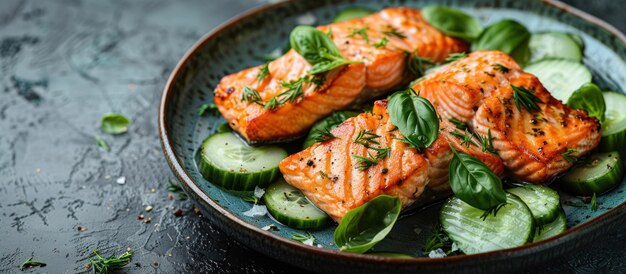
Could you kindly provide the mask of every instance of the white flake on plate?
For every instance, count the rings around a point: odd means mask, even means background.
[[[317,18],[310,12],[300,16],[296,19],[297,23],[303,25],[313,25],[317,20]]]
[[[272,224],[270,224],[266,226],[261,229],[267,231],[276,229],[276,225]]]
[[[121,184],[125,184],[126,180],[126,177],[124,176],[119,177],[116,181],[117,183],[123,185]]]
[[[258,217],[266,215],[268,211],[267,210],[266,206],[262,205],[259,205],[255,204],[251,209],[242,213],[244,216],[253,217]]]
[[[254,196],[258,198],[260,198],[264,195],[265,191],[265,190],[261,188],[260,189],[257,185],[254,190]]]
[[[442,258],[446,257],[446,253],[440,248],[433,250],[429,252],[428,256],[430,257],[428,258]]]
[[[455,251],[459,250],[459,249],[456,243],[453,242],[451,246],[451,252],[455,252]]]
[[[303,244],[311,246],[314,246],[315,238],[311,237],[312,238],[309,238],[302,242]]]

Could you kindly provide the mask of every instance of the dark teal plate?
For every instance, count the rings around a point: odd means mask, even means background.
[[[214,132],[223,119],[217,116],[198,117],[196,110],[201,104],[212,102],[212,91],[222,77],[245,68],[263,63],[262,56],[285,46],[290,30],[298,24],[326,24],[343,8],[356,5],[354,1],[302,1],[282,2],[253,10],[227,22],[204,37],[185,55],[173,72],[164,90],[159,116],[160,135],[167,160],[189,194],[204,208],[206,216],[232,236],[250,247],[277,259],[318,272],[341,269],[352,272],[408,272],[417,273],[458,272],[475,273],[517,271],[556,259],[581,248],[599,235],[623,222],[626,211],[625,184],[598,198],[599,210],[591,211],[588,206],[584,208],[565,206],[570,228],[567,232],[553,238],[521,247],[478,254],[433,259],[422,256],[422,246],[437,221],[439,208],[437,204],[413,214],[404,215],[387,238],[373,249],[378,252],[401,252],[419,257],[414,259],[391,258],[339,252],[333,244],[332,235],[334,227],[314,232],[320,247],[308,246],[290,239],[295,230],[279,224],[268,216],[248,217],[242,214],[253,206],[237,196],[217,188],[201,176],[195,164],[194,155],[202,140]],[[434,4],[460,7],[479,18],[485,25],[504,18],[513,18],[523,23],[532,31],[566,31],[582,35],[586,46],[584,63],[594,71],[594,80],[606,89],[626,91],[626,38],[612,27],[593,17],[556,1],[478,0],[468,1],[369,0],[358,2],[358,6],[379,10],[386,7],[402,5],[416,7]],[[274,223],[280,231],[268,231],[261,228]],[[579,201],[579,198],[564,196],[563,200]]]

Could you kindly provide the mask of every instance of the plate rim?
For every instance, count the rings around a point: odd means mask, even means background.
[[[601,226],[603,222],[615,222],[617,218],[626,215],[626,200],[603,213],[556,236],[536,242],[526,244],[522,246],[474,254],[436,258],[421,257],[409,258],[396,258],[346,252],[327,248],[321,248],[305,245],[265,230],[245,221],[226,209],[209,197],[191,177],[183,167],[179,158],[175,155],[166,125],[167,123],[166,110],[174,90],[174,86],[187,64],[199,49],[223,32],[237,25],[240,21],[252,16],[282,7],[299,0],[286,0],[263,5],[248,10],[233,17],[216,27],[201,37],[183,56],[171,72],[163,91],[160,103],[158,117],[158,129],[162,150],[169,166],[177,178],[187,186],[197,198],[221,214],[215,217],[227,221],[229,225],[239,226],[253,233],[254,237],[262,237],[273,241],[282,247],[298,249],[307,253],[334,259],[342,259],[360,263],[381,263],[406,266],[421,265],[433,265],[440,266],[451,263],[467,261],[494,260],[504,256],[508,259],[532,254],[576,239],[577,235],[594,231],[595,227]],[[621,42],[626,45],[626,36],[615,27],[604,21],[592,15],[557,0],[534,0],[556,8],[579,18],[607,31]]]

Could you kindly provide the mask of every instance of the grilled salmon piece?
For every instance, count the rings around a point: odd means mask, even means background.
[[[435,192],[450,192],[450,186],[448,178],[449,174],[449,165],[453,155],[450,144],[458,151],[472,156],[482,161],[495,174],[499,176],[503,174],[504,170],[504,166],[502,161],[499,156],[493,153],[489,152],[489,148],[482,146],[478,137],[471,133],[457,128],[453,123],[443,119],[440,123],[439,135],[436,141],[423,151],[424,157],[428,160],[429,164],[428,174],[429,182],[427,188]],[[486,134],[480,138],[490,138]],[[465,136],[470,136],[469,140],[465,140]]]
[[[501,87],[497,94],[485,100],[473,119],[473,127],[476,132],[485,135],[490,128],[493,136],[493,145],[504,162],[509,171],[513,176],[528,182],[539,183],[551,180],[558,174],[572,166],[571,158],[586,154],[598,145],[601,138],[600,125],[597,119],[589,117],[584,111],[572,109],[550,95],[537,78],[530,74],[524,73],[510,79],[510,85]],[[540,111],[531,112],[522,107],[519,111],[514,103],[513,94],[514,90],[511,85],[522,87],[532,91],[543,103],[539,103]]]
[[[384,95],[395,87],[405,84],[412,79],[406,72],[407,60],[406,55],[415,52],[420,56],[437,62],[443,61],[448,54],[466,51],[469,46],[461,40],[445,36],[424,21],[419,10],[407,8],[390,8],[366,17],[318,27],[320,31],[328,32],[345,59],[363,61],[363,64],[354,64],[331,71],[312,83],[304,83],[302,96],[297,96],[275,108],[264,108],[272,98],[288,90],[283,83],[289,83],[307,76],[307,71],[311,66],[307,61],[292,50],[270,63],[268,75],[259,81],[257,77],[261,72],[262,66],[247,69],[224,77],[215,90],[215,104],[234,130],[251,143],[264,142],[278,142],[295,138],[304,135],[315,122],[337,110]],[[241,100],[244,86],[258,92],[260,99],[255,102]]]
[[[271,99],[279,94],[289,90],[285,83],[296,81],[305,75],[311,65],[294,50],[290,50],[287,54],[268,64],[269,75],[259,81],[257,77],[261,71],[262,66],[246,69],[241,72],[224,77],[215,90],[214,102],[231,127],[237,131],[240,135],[252,143],[259,142],[274,142],[288,140],[305,134],[316,121],[335,111],[343,109],[354,101],[362,91],[365,85],[365,66],[361,64],[353,64],[331,71],[325,75],[324,83],[319,86],[311,82],[303,82],[302,87],[302,96],[296,96],[294,102],[288,102],[272,110],[265,107]],[[245,86],[257,92],[260,98],[257,103],[244,99],[244,90]]]
[[[523,71],[510,56],[498,51],[480,51],[471,53],[467,58],[449,64],[437,69],[412,88],[434,105],[443,120],[454,118],[469,124],[472,131],[485,137],[491,129],[494,147],[503,161],[508,173],[522,180],[535,183],[541,183],[549,180],[572,165],[563,154],[570,150],[569,155],[575,157],[585,154],[597,146],[600,140],[599,124],[597,120],[589,117],[583,111],[573,110],[558,100],[551,96],[536,77]],[[541,111],[530,111],[522,107],[518,111],[513,97],[514,91],[511,85],[531,90],[540,101],[538,105]]]
[[[293,186],[301,190],[308,199],[338,222],[350,210],[357,207],[381,194],[386,194],[400,197],[402,205],[405,207],[413,203],[422,193],[427,183],[428,163],[418,152],[399,140],[402,136],[389,119],[385,101],[376,101],[372,113],[364,113],[345,121],[330,132],[338,138],[318,143],[281,161],[279,167],[286,181]],[[375,150],[388,149],[387,154],[376,163],[363,170],[358,169],[363,166],[355,156],[375,158],[379,152]],[[360,134],[372,142],[367,142],[362,138],[357,138]],[[368,148],[361,143],[367,144],[376,149]]]

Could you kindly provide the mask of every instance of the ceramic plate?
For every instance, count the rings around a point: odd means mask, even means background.
[[[435,4],[457,7],[477,17],[485,25],[508,17],[522,22],[530,31],[565,31],[581,35],[585,43],[585,64],[594,72],[594,81],[604,88],[623,92],[626,88],[626,38],[612,27],[593,17],[556,1],[477,0],[465,1],[372,0],[362,1],[287,1],[252,10],[225,23],[201,39],[183,58],[173,72],[164,90],[159,117],[160,135],[167,160],[187,191],[205,209],[205,215],[230,235],[248,246],[272,257],[317,272],[342,269],[352,272],[363,271],[429,273],[456,271],[461,272],[499,272],[523,269],[558,258],[582,247],[599,235],[620,224],[626,214],[625,194],[626,183],[611,192],[598,198],[599,210],[595,211],[565,205],[570,229],[565,233],[553,238],[521,247],[478,254],[432,259],[422,256],[422,246],[438,219],[439,203],[411,214],[403,215],[387,238],[374,247],[375,251],[401,252],[414,255],[416,259],[400,259],[339,252],[333,244],[332,236],[334,227],[314,232],[320,246],[308,246],[290,239],[295,230],[279,224],[270,217],[248,217],[242,214],[253,206],[237,196],[216,187],[202,177],[195,164],[195,154],[203,139],[213,133],[224,120],[218,115],[199,117],[196,111],[202,104],[212,102],[212,91],[223,76],[264,62],[262,56],[281,50],[287,42],[289,33],[294,26],[302,24],[327,24],[343,8],[356,5],[377,10],[392,6],[420,7]],[[280,230],[270,231],[262,229],[274,223]],[[563,196],[563,200],[580,200],[574,197]]]

